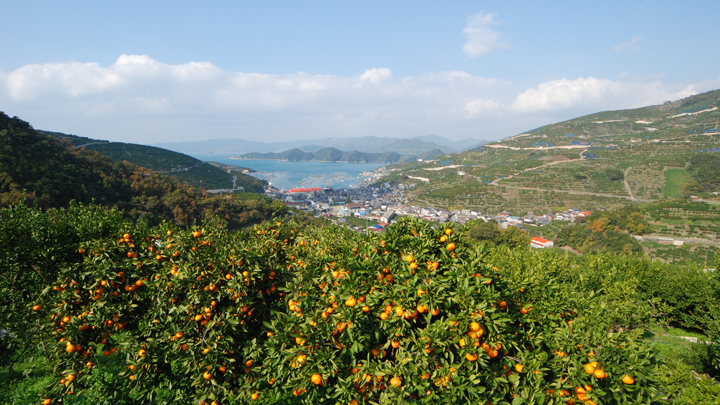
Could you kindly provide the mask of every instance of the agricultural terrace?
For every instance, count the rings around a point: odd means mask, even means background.
[[[648,202],[668,197],[684,196],[687,192],[683,187],[690,179],[683,169],[687,169],[692,158],[699,154],[712,154],[719,146],[720,111],[709,108],[716,104],[720,92],[714,91],[667,104],[630,110],[604,112],[541,127],[507,139],[458,154],[438,156],[434,161],[400,165],[401,170],[382,180],[417,185],[409,199],[416,205],[434,204],[437,208],[457,207],[494,210],[498,205],[511,212],[540,211],[554,206],[611,207],[626,204],[631,200]],[[536,195],[526,198],[517,190],[536,191]],[[428,178],[430,183],[422,183],[407,176]],[[596,197],[611,199],[598,204]],[[444,166],[458,166],[440,170],[434,169]],[[677,115],[687,111],[696,112],[689,115]],[[538,201],[535,207],[527,202]],[[705,183],[697,188],[704,190]],[[457,175],[460,170],[466,175]]]

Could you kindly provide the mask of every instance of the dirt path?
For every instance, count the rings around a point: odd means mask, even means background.
[[[623,180],[625,188],[629,194],[632,201],[633,200],[634,202],[635,199],[632,193],[632,191],[627,181],[627,177],[629,172],[632,168],[633,167],[628,167],[625,171]]]
[[[656,234],[647,234],[642,236],[642,240],[654,242],[660,242],[661,240],[665,240],[670,239],[678,241],[683,241],[684,243],[688,243],[705,245],[709,246],[720,247],[720,243],[709,239],[704,238],[690,237],[681,237],[668,235]]]

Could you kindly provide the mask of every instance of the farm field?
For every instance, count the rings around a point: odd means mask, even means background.
[[[666,197],[675,198],[680,198],[683,194],[683,184],[690,180],[691,178],[690,174],[683,169],[673,168],[665,169],[665,183],[663,189],[663,193]]]

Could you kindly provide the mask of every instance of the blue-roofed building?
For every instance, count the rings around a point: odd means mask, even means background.
[[[565,134],[564,137],[574,137],[577,135],[573,134]]]

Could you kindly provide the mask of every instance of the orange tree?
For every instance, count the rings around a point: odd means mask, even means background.
[[[119,229],[115,239],[86,245],[85,262],[61,272],[58,282],[44,290],[37,315],[55,346],[57,378],[44,395],[47,403],[63,402],[67,395],[83,393],[100,356],[122,356],[128,365],[116,384],[107,386],[107,397],[128,391],[139,400],[216,404],[278,399],[289,393],[304,403],[466,403],[470,401],[496,404],[651,403],[656,392],[654,354],[631,333],[609,332],[606,324],[593,320],[604,313],[601,305],[589,294],[578,294],[557,281],[552,272],[528,271],[502,261],[498,254],[463,241],[460,231],[405,219],[377,237],[360,235],[333,228],[302,227],[297,224],[267,223],[245,234],[230,234],[220,225],[209,223],[186,231],[164,227]],[[560,266],[550,261],[530,261],[525,267]]]
[[[304,232],[292,250],[295,260],[287,265],[292,274],[284,288],[286,310],[279,312],[269,326],[271,337],[266,344],[265,377],[311,403],[321,403],[329,397],[340,403],[398,403],[415,401],[419,403],[566,403],[598,403],[651,402],[655,394],[654,367],[656,362],[652,352],[638,343],[637,335],[629,333],[610,333],[606,323],[595,320],[606,315],[602,305],[590,294],[577,294],[557,281],[552,271],[542,270],[545,265],[559,272],[560,260],[546,257],[540,262],[529,253],[513,264],[500,259],[511,251],[498,249],[489,253],[466,243],[450,228],[435,229],[420,221],[405,221],[391,227],[383,235],[368,239],[333,236],[330,230],[324,233]]]
[[[268,319],[281,294],[274,285],[282,280],[284,273],[274,271],[276,263],[282,263],[293,236],[291,230],[271,228],[264,230],[261,237],[243,241],[243,234],[228,234],[222,226],[209,225],[207,229],[179,230],[164,226],[152,228],[119,229],[115,239],[94,242],[84,246],[85,260],[81,265],[68,268],[61,272],[58,283],[45,289],[41,300],[33,304],[45,308],[36,315],[44,321],[44,330],[55,342],[57,381],[48,388],[45,399],[49,403],[62,401],[65,395],[83,393],[99,356],[123,356],[127,362],[127,369],[121,376],[126,387],[108,386],[105,395],[112,397],[131,391],[135,398],[152,400],[158,391],[166,389],[172,392],[169,401],[189,403],[192,398],[202,402],[225,401],[238,395],[240,389],[259,379],[250,369],[253,362],[260,361],[264,333],[262,321]]]
[[[98,206],[86,206],[73,202],[66,208],[43,210],[36,205],[29,205],[23,200],[17,205],[0,209],[0,306],[3,310],[0,319],[0,365],[11,367],[25,354],[32,353],[37,347],[39,322],[28,322],[33,313],[42,312],[42,308],[27,306],[28,302],[35,302],[43,288],[57,278],[59,268],[70,266],[83,260],[80,245],[84,240],[106,238],[124,224],[121,212]]]

